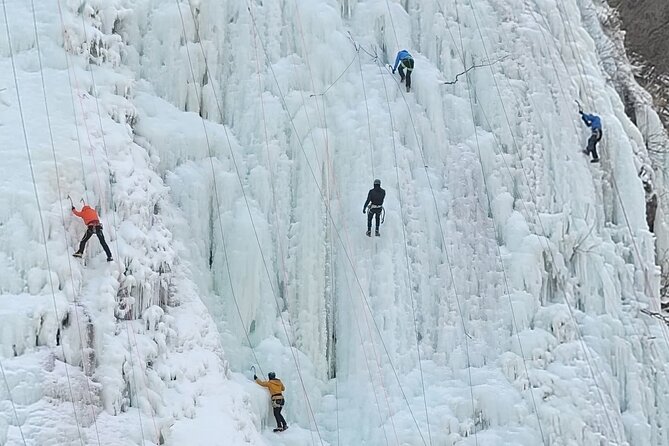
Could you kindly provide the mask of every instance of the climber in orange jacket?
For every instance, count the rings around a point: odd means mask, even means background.
[[[112,255],[104,237],[102,230],[103,228],[100,222],[97,212],[91,207],[85,204],[79,212],[73,205],[71,209],[73,214],[83,219],[85,224],[87,225],[87,230],[80,243],[78,251],[73,254],[74,257],[82,257],[87,242],[92,236],[94,232],[97,236],[106,254],[108,262],[113,261]]]
[[[286,430],[288,427],[284,418],[281,414],[282,409],[285,403],[285,400],[281,392],[285,390],[285,387],[281,381],[276,376],[274,372],[269,372],[267,381],[260,380],[255,374],[254,379],[256,383],[264,387],[268,388],[269,392],[270,392],[274,416],[278,427],[272,431],[279,432]]]

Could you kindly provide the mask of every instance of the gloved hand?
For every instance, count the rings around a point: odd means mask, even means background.
[[[392,72],[394,75],[396,70],[394,69],[393,69]]]
[[[257,380],[257,377],[254,373],[253,378],[255,380]]]
[[[579,110],[579,114],[583,115],[583,111],[581,110]]]
[[[75,207],[73,206],[72,205],[71,210],[75,210]]]
[[[366,213],[366,209],[364,209],[362,211],[364,215]]]

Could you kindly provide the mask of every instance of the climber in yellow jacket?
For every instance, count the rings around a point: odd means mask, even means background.
[[[270,372],[268,375],[268,380],[266,381],[260,380],[255,374],[253,377],[256,383],[268,389],[270,393],[274,417],[276,418],[277,427],[272,431],[277,432],[285,431],[288,427],[284,418],[281,414],[282,409],[285,403],[285,400],[282,393],[285,389],[285,387],[280,379],[276,378],[275,372]]]

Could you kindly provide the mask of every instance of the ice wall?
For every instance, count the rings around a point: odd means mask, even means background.
[[[53,121],[62,183],[74,197],[84,196],[99,205],[118,263],[103,266],[93,239],[85,269],[75,263],[71,280],[66,247],[75,244],[82,228],[69,216],[63,226],[58,213],[69,205],[55,184],[48,125],[34,120],[29,127],[40,195],[53,211],[46,215],[53,268],[37,252],[42,239],[33,206],[18,205],[33,199],[17,109],[13,96],[3,92],[2,119],[15,174],[3,181],[2,257],[3,291],[11,299],[26,294],[50,299],[49,274],[59,289],[52,298],[62,314],[80,307],[82,327],[94,327],[88,341],[71,331],[62,354],[55,339],[62,322],[41,303],[31,313],[43,323],[17,324],[9,333],[32,332],[8,367],[18,383],[32,358],[53,357],[55,376],[69,363],[73,377],[93,387],[88,405],[101,421],[83,426],[87,443],[120,431],[134,442],[245,441],[254,444],[665,444],[667,336],[665,327],[639,310],[656,307],[657,278],[653,260],[654,239],[646,227],[644,192],[638,169],[646,158],[644,143],[608,78],[602,54],[606,39],[588,1],[301,1],[139,1],[130,5],[120,0],[65,4],[61,27],[56,4],[39,7],[39,28],[53,51],[45,54],[52,103],[61,105]],[[28,116],[45,117],[33,37],[29,5],[22,6],[8,22],[13,33]],[[253,363],[262,375],[273,369],[285,383],[290,432],[262,439],[256,428],[271,425],[265,392],[251,383],[239,385]],[[361,206],[374,178],[380,178],[387,194],[381,238],[367,239]],[[591,165],[580,152],[588,135],[577,114],[576,100],[603,117],[602,164]],[[386,66],[405,47],[417,60],[410,94]],[[3,81],[12,85],[8,44],[2,47]],[[95,351],[95,369],[89,373],[77,346]],[[19,405],[24,412],[45,402],[45,390]],[[7,422],[7,437],[20,442],[15,425]],[[2,351],[7,358],[15,335],[8,335]],[[23,425],[44,419],[34,414]]]
[[[69,444],[184,444],[184,437],[201,441],[208,436],[207,418],[195,419],[200,406],[217,415],[217,428],[229,441],[265,444],[258,432],[259,420],[251,412],[249,396],[235,382],[221,348],[219,333],[202,303],[187,264],[179,263],[178,246],[164,220],[178,220],[155,164],[159,161],[134,141],[133,75],[121,64],[122,40],[114,31],[115,5],[107,3],[29,3],[3,4],[4,17],[0,42],[3,93],[0,113],[2,162],[0,234],[1,245],[0,268],[2,378],[0,444],[62,445]],[[86,201],[97,209],[115,261],[106,263],[96,238],[91,239],[81,260],[71,258],[86,227],[71,213],[69,196],[78,208]]]
[[[657,279],[652,263],[653,242],[644,218],[643,189],[636,170],[644,149],[599,61],[597,46],[605,44],[588,2],[315,2],[288,2],[196,4],[189,10],[155,2],[152,15],[182,28],[179,37],[143,23],[129,24],[128,34],[151,50],[134,61],[151,90],[175,106],[225,124],[233,139],[212,128],[193,137],[197,147],[176,142],[184,128],[164,135],[158,118],[142,119],[142,108],[158,109],[154,99],[143,95],[137,131],[153,141],[172,178],[172,192],[187,209],[216,199],[190,195],[182,186],[213,167],[192,154],[205,151],[239,166],[213,164],[222,206],[223,240],[219,240],[217,210],[207,215],[199,239],[211,234],[232,251],[233,280],[228,283],[225,262],[211,264],[214,294],[240,295],[241,318],[216,301],[209,306],[221,310],[219,327],[245,328],[252,336],[273,334],[306,353],[323,379],[334,354],[344,420],[377,411],[380,422],[366,427],[362,435],[376,444],[395,440],[421,444],[413,414],[423,434],[428,430],[422,406],[447,429],[432,433],[437,444],[471,441],[475,431],[492,444],[573,441],[577,443],[643,441],[662,443],[657,395],[629,405],[631,388],[651,388],[657,373],[664,375],[665,335],[659,325],[638,312],[651,305]],[[381,177],[388,189],[387,219],[381,240],[365,240],[360,205],[373,177]],[[587,137],[574,100],[601,114],[606,124],[602,166],[588,164],[579,152]],[[417,56],[414,91],[405,97],[382,65],[404,46]],[[155,67],[155,59],[167,60],[173,54],[193,69],[176,73]],[[515,412],[501,414],[488,386],[507,394]],[[425,367],[421,384],[416,353],[416,336]],[[620,357],[637,364],[633,373],[622,373]],[[311,415],[289,405],[288,413],[302,421]],[[299,366],[288,361],[282,374],[294,378]],[[267,311],[275,312],[277,296],[282,319],[267,318]],[[294,380],[293,400],[305,398]],[[324,420],[331,438],[341,430]],[[244,269],[237,269],[242,248]],[[520,429],[515,440],[508,426]],[[336,335],[336,349],[326,340]]]

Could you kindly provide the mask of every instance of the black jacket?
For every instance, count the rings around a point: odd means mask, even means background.
[[[383,205],[384,200],[386,191],[379,186],[376,186],[368,192],[367,200],[365,202],[363,209],[364,210],[367,208],[368,204],[376,205],[378,206]]]

